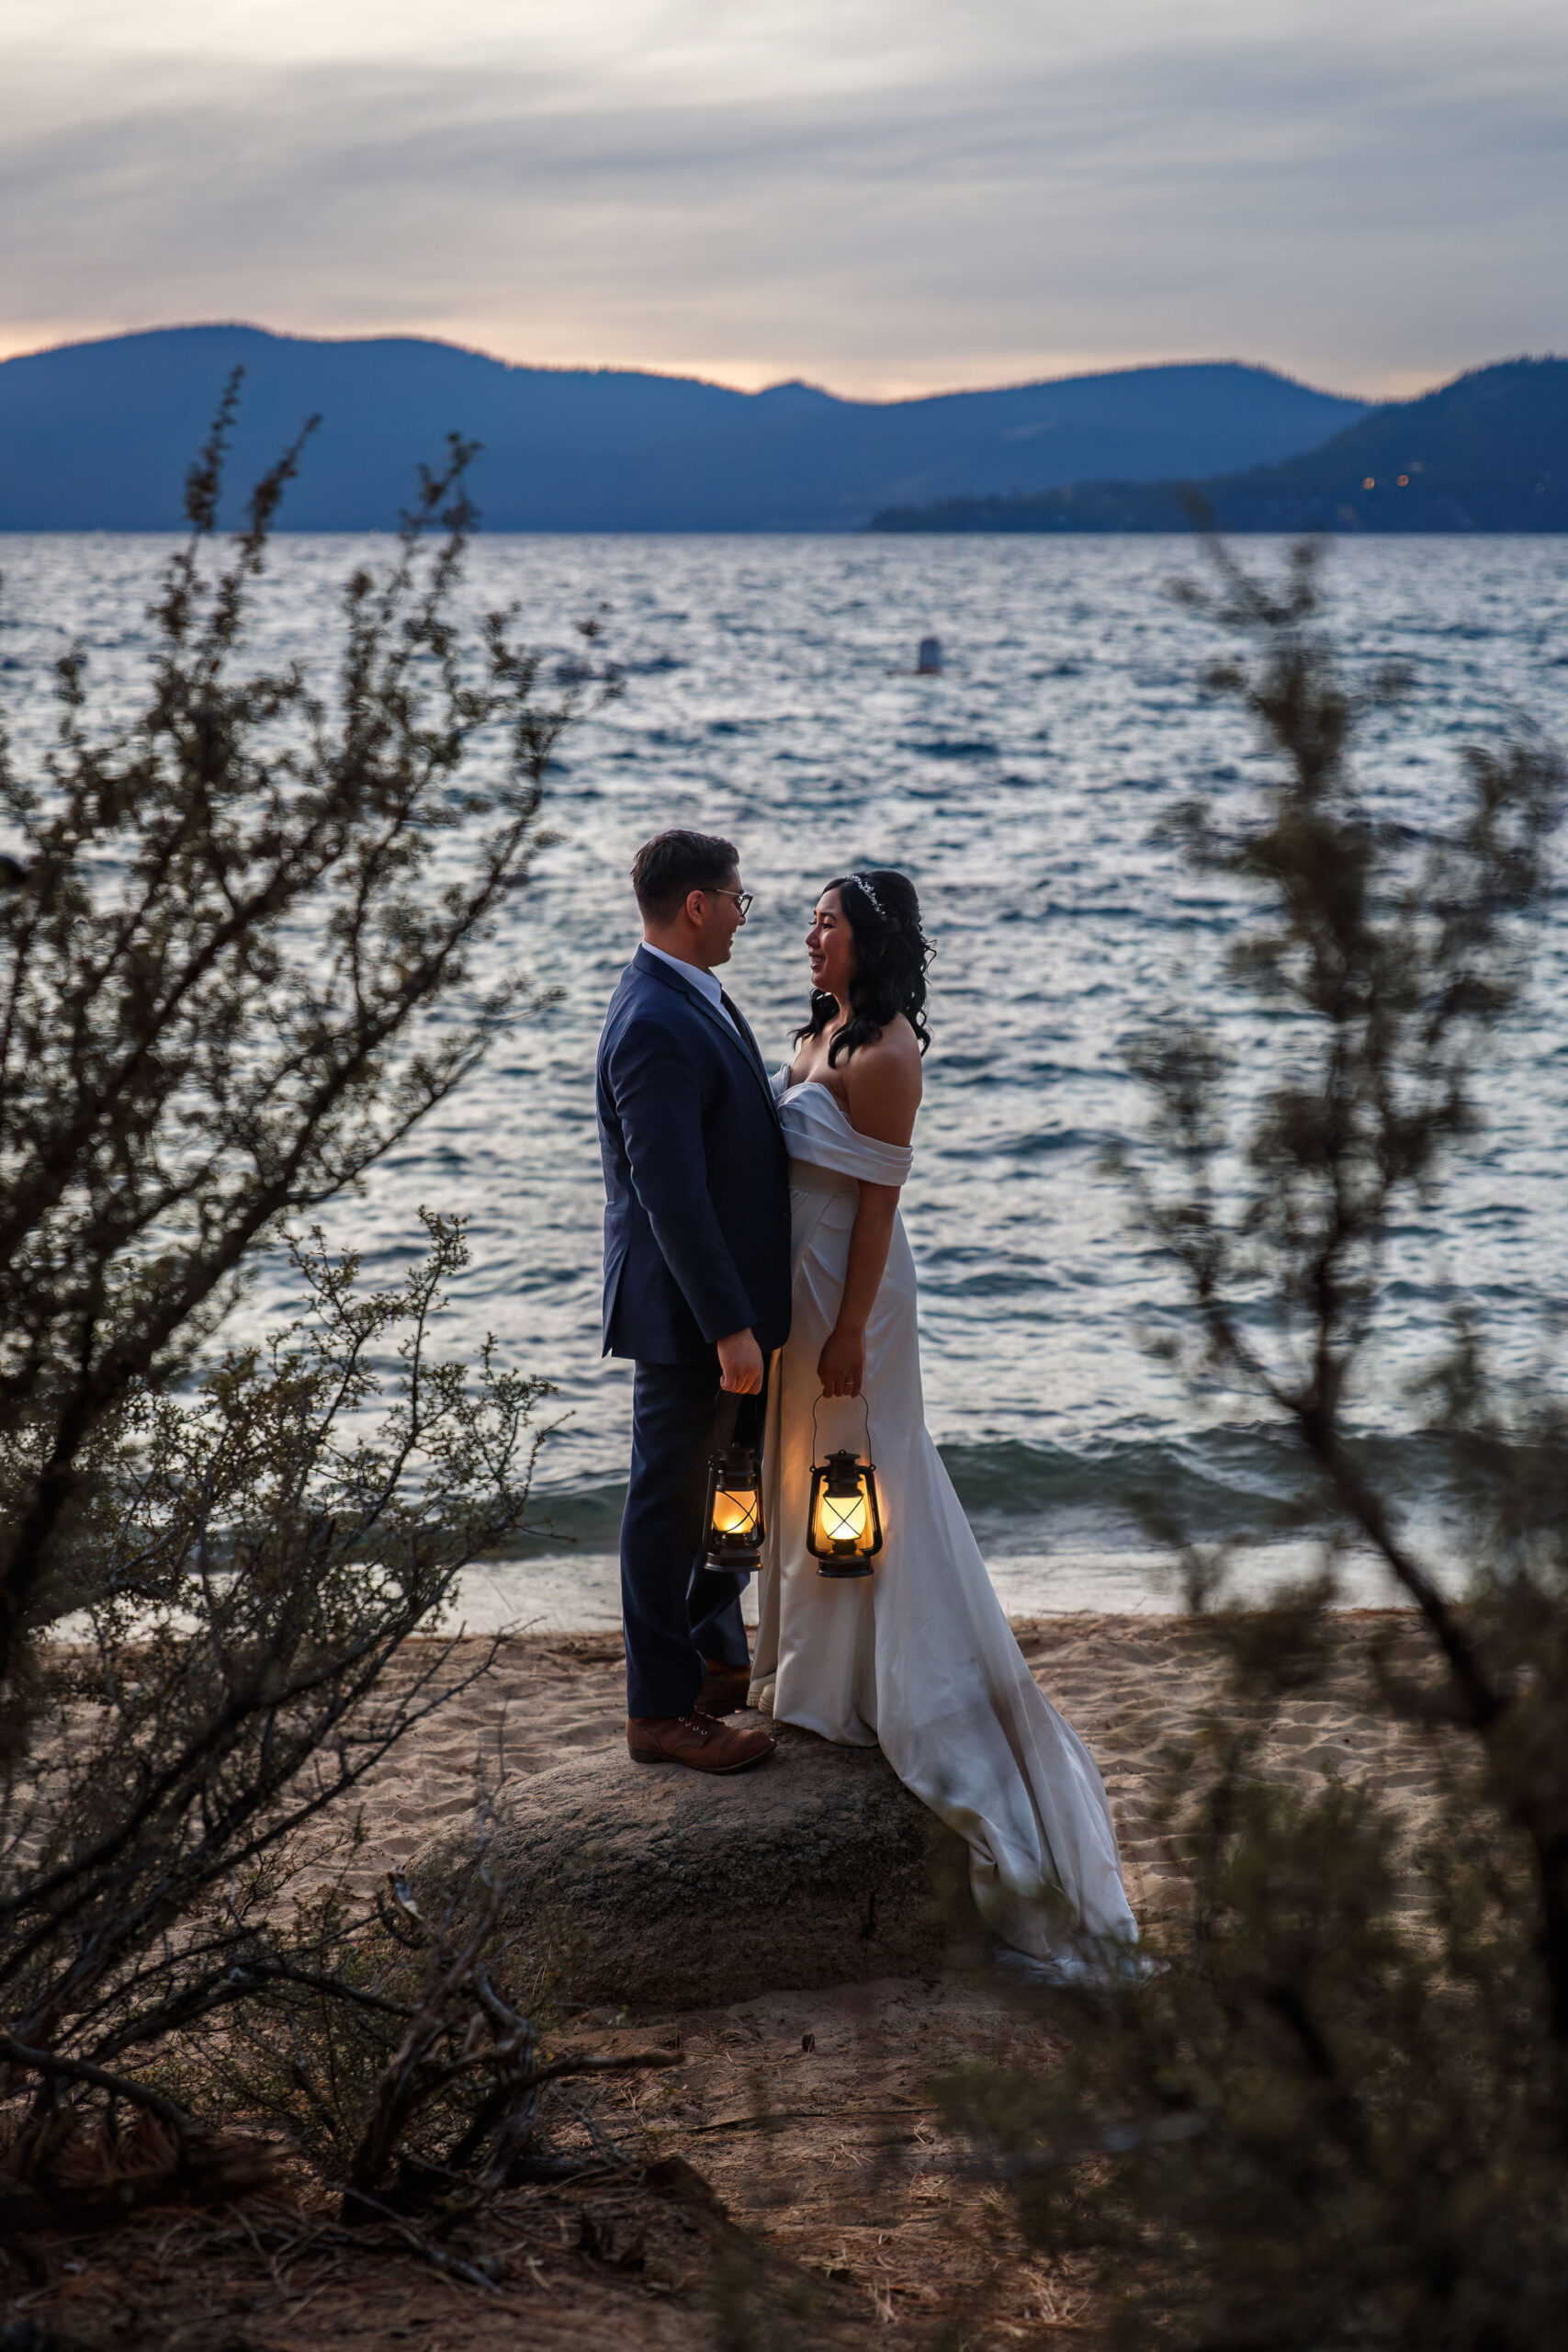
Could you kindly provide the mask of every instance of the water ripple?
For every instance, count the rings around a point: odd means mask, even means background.
[[[933,1046],[905,1214],[920,1271],[927,1408],[973,1509],[1024,1544],[1091,1522],[1136,1541],[1134,1497],[1152,1484],[1222,1531],[1256,1504],[1290,1508],[1290,1483],[1274,1442],[1211,1430],[1139,1333],[1180,1320],[1179,1295],[1101,1164],[1106,1141],[1137,1130],[1143,1107],[1122,1063],[1125,1035],[1173,997],[1203,1006],[1240,1046],[1266,1034],[1228,1006],[1216,977],[1237,903],[1221,882],[1191,876],[1149,832],[1164,804],[1204,787],[1240,806],[1260,770],[1247,721],[1196,689],[1221,640],[1165,592],[1197,560],[1190,540],[536,538],[480,540],[468,584],[474,611],[515,602],[550,662],[574,659],[573,621],[608,601],[606,650],[627,675],[626,695],[571,741],[549,787],[554,841],[490,951],[560,987],[559,1002],[518,1023],[483,1074],[330,1220],[377,1275],[399,1273],[418,1238],[417,1204],[468,1212],[476,1254],[446,1334],[455,1353],[494,1329],[512,1359],[558,1382],[565,1421],[547,1464],[563,1521],[595,1544],[613,1523],[626,1439],[627,1371],[597,1359],[600,1182],[592,1121],[592,1058],[602,1011],[637,933],[626,876],[637,842],[661,826],[688,822],[737,837],[756,907],[728,978],[770,1056],[781,1057],[806,1001],[801,934],[819,880],[859,863],[893,863],[914,875],[941,953],[932,973]],[[1519,711],[1568,731],[1568,544],[1551,540],[1383,540],[1338,547],[1328,568],[1351,668],[1416,652],[1411,705],[1376,729],[1366,764],[1382,815],[1418,828],[1452,805],[1456,746]],[[1509,1365],[1525,1365],[1568,1250],[1561,1154],[1568,1094],[1568,935],[1548,937],[1525,1023],[1501,1043],[1480,1090],[1493,1131],[1460,1175],[1442,1232],[1414,1218],[1396,1239],[1383,1373],[1391,1384],[1437,1346],[1454,1289],[1475,1295]],[[127,708],[147,649],[142,612],[167,540],[13,537],[6,548],[6,704],[20,757],[38,763],[51,723],[51,668],[66,639],[81,639],[100,691]],[[265,592],[265,655],[321,667],[339,582],[376,543],[305,537],[279,541]],[[953,666],[936,679],[910,673],[915,644],[935,633]],[[288,1291],[272,1266],[256,1311],[278,1312]],[[1398,1473],[1419,1490],[1423,1459],[1401,1455]]]

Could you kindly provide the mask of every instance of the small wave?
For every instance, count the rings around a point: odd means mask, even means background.
[[[1075,1449],[1042,1441],[951,1442],[938,1448],[965,1510],[987,1543],[1002,1551],[1112,1543],[1133,1550],[1158,1550],[1174,1531],[1191,1541],[1264,1540],[1325,1529],[1332,1520],[1327,1499],[1299,1444],[1282,1430],[1248,1427],[1115,1440]],[[626,1487],[615,1480],[575,1490],[537,1490],[527,1531],[504,1548],[507,1555],[524,1558],[569,1550],[597,1556],[616,1552]],[[1398,1509],[1427,1510],[1451,1488],[1450,1461],[1440,1440],[1415,1433],[1369,1436],[1361,1442],[1363,1463],[1375,1483]]]
[[[992,758],[998,756],[998,745],[989,739],[976,738],[911,741],[907,747],[910,752],[927,757],[954,759]]]
[[[1063,1127],[1053,1130],[1043,1128],[999,1142],[992,1148],[1005,1157],[1030,1159],[1062,1152],[1089,1149],[1103,1149],[1109,1138],[1104,1131],[1092,1132],[1075,1127]]]
[[[1161,1437],[1106,1441],[1078,1450],[1017,1440],[942,1446],[942,1455],[967,1511],[981,1521],[1019,1521],[1010,1537],[1079,1539],[1087,1529],[1121,1540],[1154,1544],[1156,1530],[1174,1532],[1191,1541],[1215,1542],[1325,1529],[1334,1518],[1326,1492],[1300,1444],[1286,1430],[1247,1426]],[[1360,1458],[1373,1484],[1399,1509],[1426,1510],[1447,1497],[1452,1487],[1452,1456],[1437,1437],[1415,1434],[1370,1434],[1359,1441]]]
[[[525,1530],[498,1549],[498,1556],[525,1557],[573,1549],[594,1555],[618,1551],[620,1527],[626,1492],[626,1481],[608,1481],[578,1490],[535,1489]]]

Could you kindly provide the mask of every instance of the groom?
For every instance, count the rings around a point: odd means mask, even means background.
[[[786,1339],[790,1317],[790,1219],[786,1149],[770,1084],[751,1032],[716,978],[749,908],[734,843],[690,831],[668,831],[643,845],[631,870],[645,936],[613,996],[600,1045],[597,1077],[598,1122],[605,1184],[604,1351],[635,1359],[631,1472],[620,1547],[627,1669],[627,1745],[634,1758],[727,1773],[762,1761],[773,1746],[769,1735],[719,1720],[744,1705],[750,1662],[736,1575],[707,1568],[702,1538],[707,1457],[730,1441],[742,1412],[759,1437],[768,1355]]]

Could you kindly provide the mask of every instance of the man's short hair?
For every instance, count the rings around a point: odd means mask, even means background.
[[[731,841],[680,828],[660,833],[645,843],[637,852],[630,873],[638,907],[645,917],[661,922],[671,919],[693,889],[713,889],[725,884],[739,866],[739,852]]]

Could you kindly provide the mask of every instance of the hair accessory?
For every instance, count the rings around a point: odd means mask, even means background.
[[[885,922],[888,921],[888,916],[873,885],[865,874],[856,871],[850,877],[863,891],[880,919]]]

